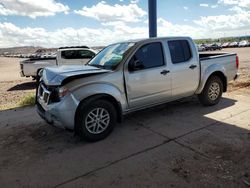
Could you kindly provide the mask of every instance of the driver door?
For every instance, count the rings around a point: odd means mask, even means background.
[[[129,108],[138,108],[158,103],[169,100],[171,97],[171,75],[166,64],[164,56],[163,49],[161,42],[155,42],[153,43],[147,44],[138,49],[129,62],[128,66],[128,70],[125,75],[127,92],[128,98]]]

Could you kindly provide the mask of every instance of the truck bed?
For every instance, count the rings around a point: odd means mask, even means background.
[[[43,58],[30,58],[23,61],[25,63],[33,63],[37,61],[42,61],[55,60],[56,62],[56,57],[47,57]]]
[[[237,54],[231,53],[199,53],[200,62],[201,68],[201,78],[206,78],[207,74],[212,67],[216,68],[215,69],[224,73],[227,79],[227,83],[228,82],[234,79],[236,74],[237,74],[236,62],[236,58]]]
[[[237,54],[229,53],[199,53],[199,59],[202,60],[210,59],[219,58],[230,56],[234,56]]]

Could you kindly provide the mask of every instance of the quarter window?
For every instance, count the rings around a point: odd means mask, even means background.
[[[177,40],[173,41],[169,41],[168,44],[170,51],[172,63],[175,64],[185,62],[191,59],[192,56],[190,48],[188,41],[184,40]]]

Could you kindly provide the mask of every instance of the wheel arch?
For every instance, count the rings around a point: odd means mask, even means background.
[[[74,125],[76,125],[77,118],[79,114],[81,105],[84,105],[84,102],[86,106],[87,104],[92,102],[93,101],[100,100],[104,100],[108,101],[112,104],[113,104],[116,110],[117,114],[117,120],[118,122],[122,122],[122,107],[119,101],[118,101],[112,96],[108,94],[104,93],[100,94],[97,94],[89,96],[86,98],[81,100],[77,107],[75,114],[74,120],[74,122],[75,120]]]
[[[211,78],[213,76],[217,76],[218,77],[222,80],[223,86],[223,92],[226,92],[227,90],[227,79],[225,75],[223,75],[225,74],[220,71],[215,71],[217,72],[212,73],[208,78],[207,80]]]
[[[200,94],[203,90],[207,82],[212,76],[216,76],[220,78],[222,80],[223,86],[223,92],[226,92],[227,90],[227,78],[223,71],[224,70],[220,70],[212,72],[210,74],[206,74],[201,82],[201,83],[198,88],[196,92],[194,93],[196,94]]]

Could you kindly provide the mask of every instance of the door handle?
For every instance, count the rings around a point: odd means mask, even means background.
[[[165,75],[169,73],[171,71],[167,70],[164,70],[160,73],[163,75]]]
[[[188,68],[193,69],[194,69],[198,66],[196,65],[192,65]]]

